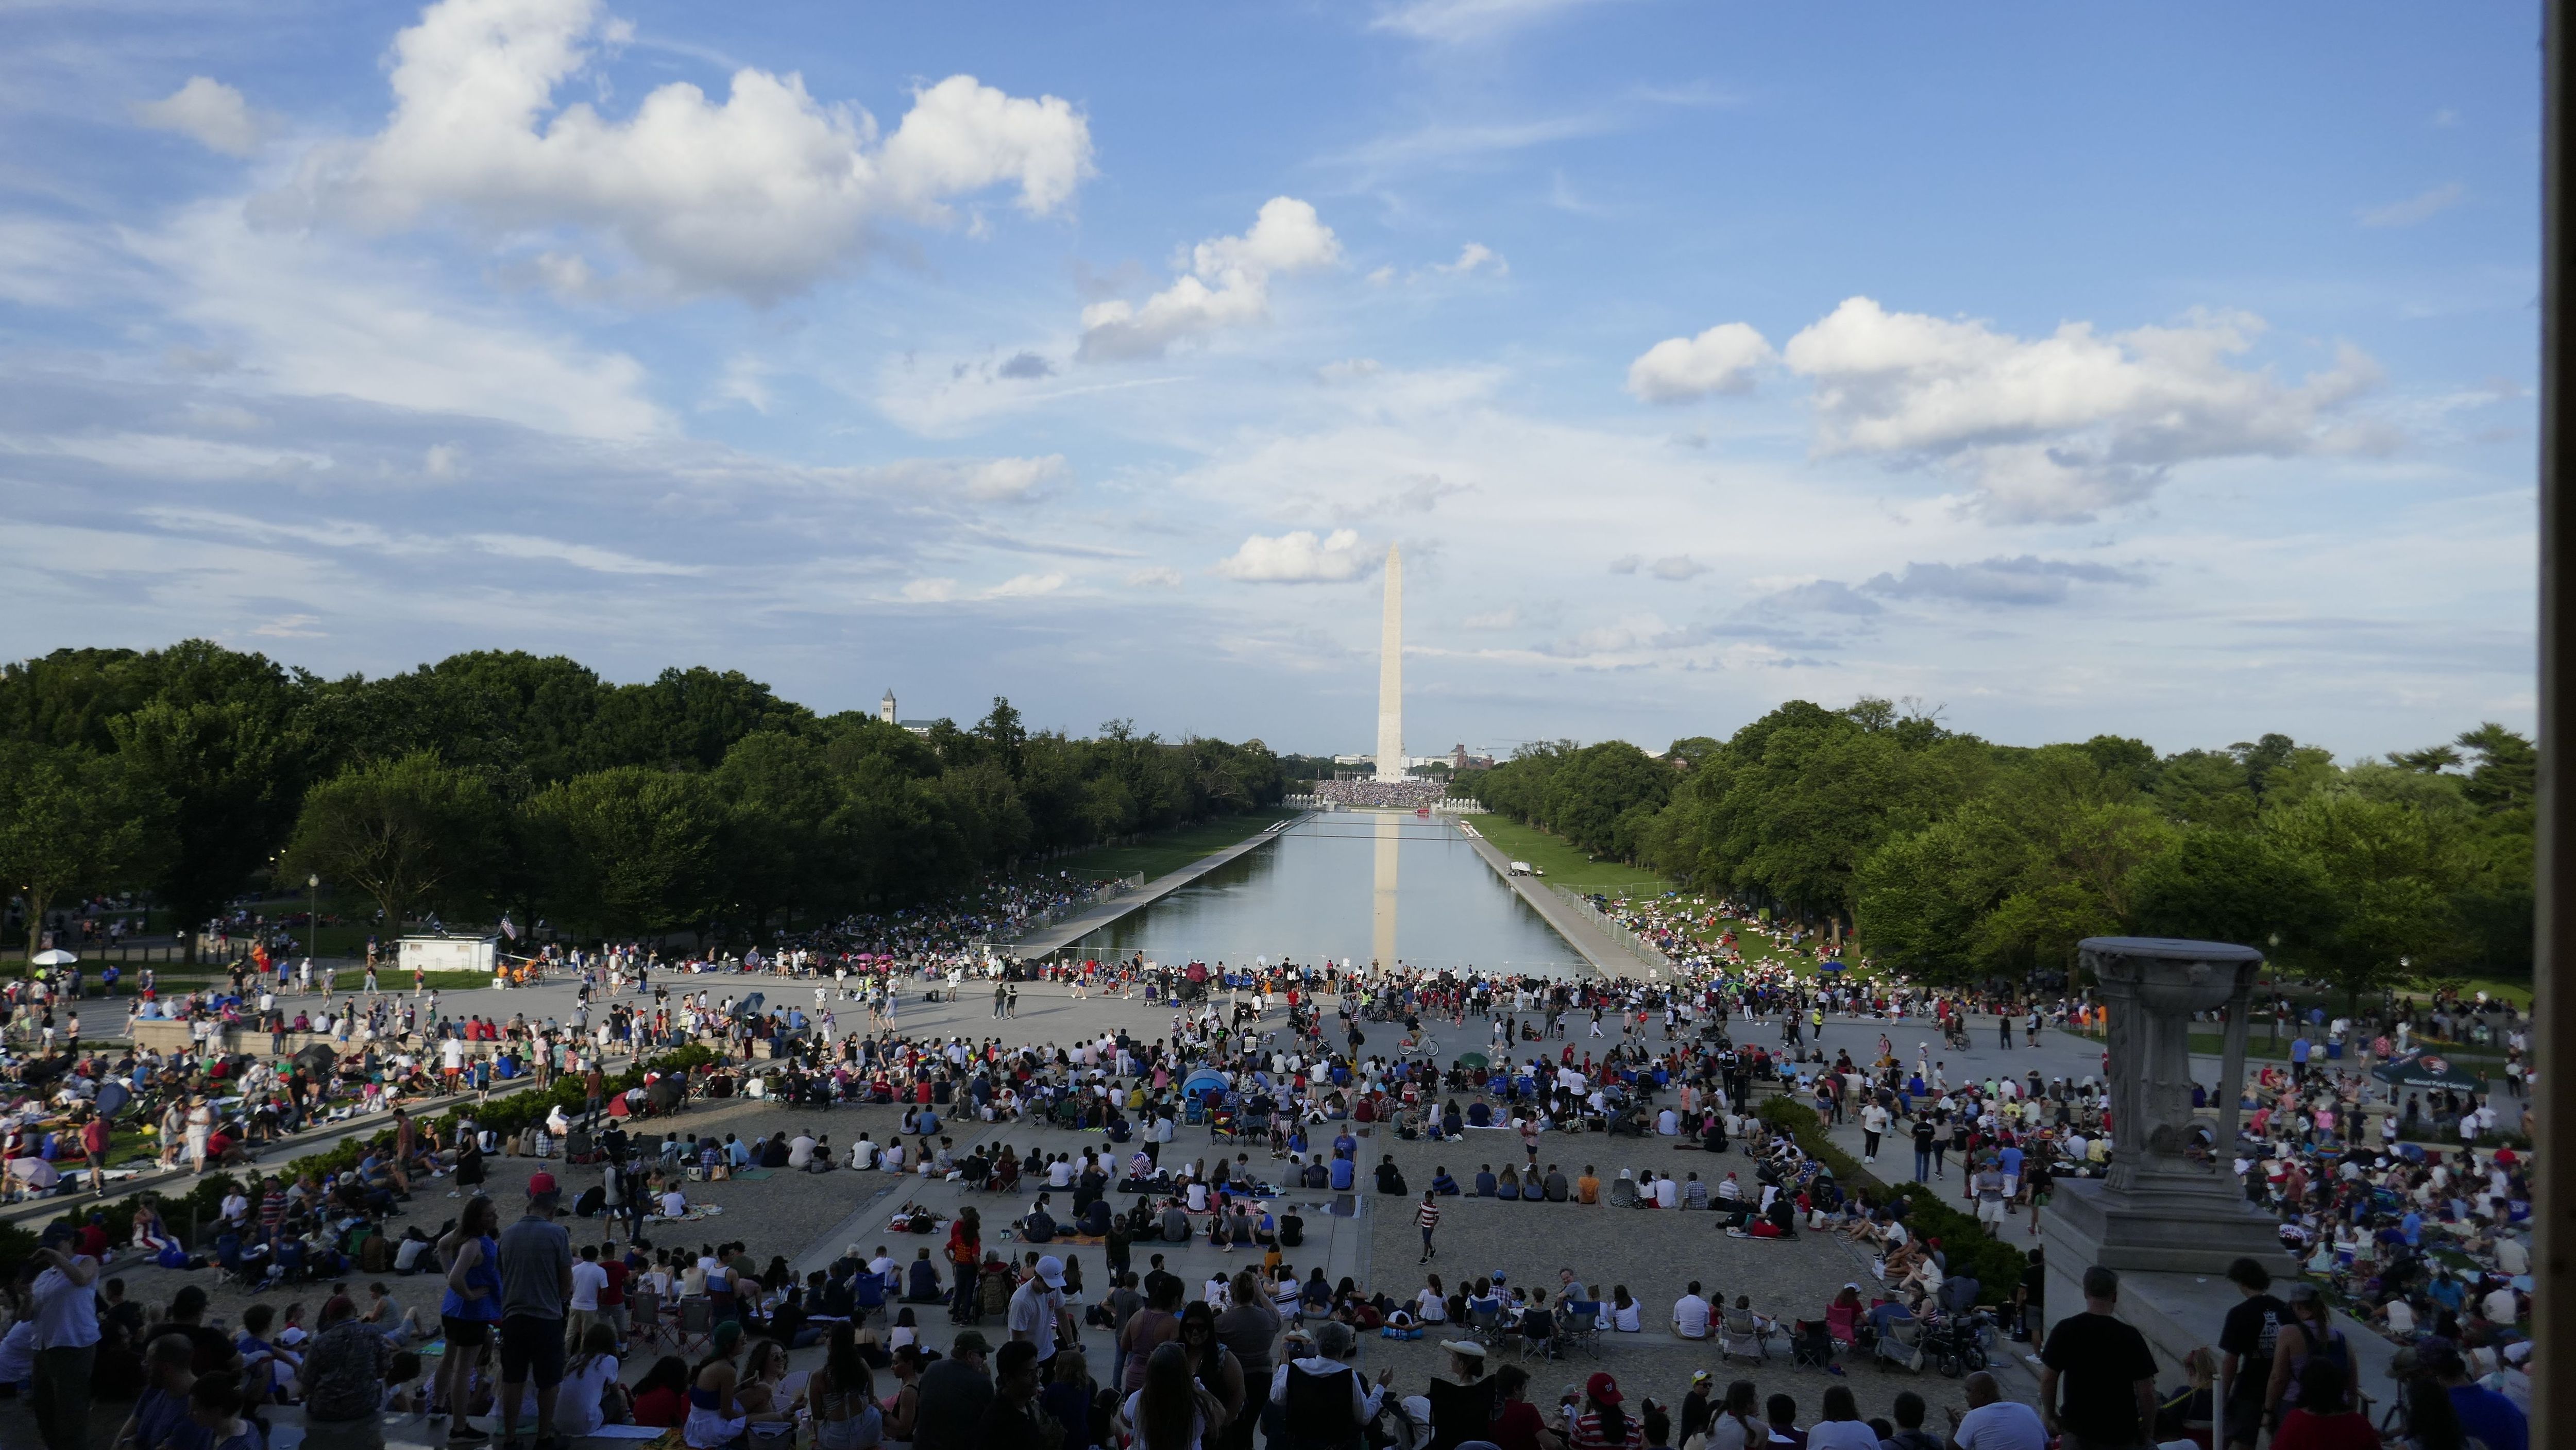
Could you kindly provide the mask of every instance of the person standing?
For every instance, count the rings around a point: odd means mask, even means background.
[[[100,1338],[94,1284],[100,1268],[97,1258],[76,1252],[76,1230],[58,1225],[47,1230],[33,1261],[46,1265],[32,1285],[36,1346],[31,1404],[46,1450],[86,1450],[90,1403],[90,1384]]]
[[[2226,1313],[2217,1345],[2220,1353],[2219,1399],[2222,1444],[2230,1450],[2251,1450],[2258,1440],[2265,1415],[2265,1399],[2281,1326],[2290,1318],[2287,1306],[2270,1293],[2271,1278],[2267,1270],[2252,1257],[2240,1257],[2229,1266],[2226,1276],[2237,1288],[2242,1301]]]
[[[1078,1329],[1072,1328],[1064,1297],[1065,1275],[1062,1260],[1053,1254],[1038,1258],[1034,1273],[1014,1291],[1006,1313],[1010,1342],[1033,1344],[1041,1367],[1055,1355],[1058,1336],[1078,1339]]]
[[[541,1436],[550,1435],[566,1359],[565,1334],[566,1305],[574,1282],[568,1231],[553,1222],[559,1207],[560,1190],[552,1174],[541,1170],[529,1177],[527,1212],[498,1236],[498,1256],[502,1291],[500,1333],[501,1422],[505,1447],[518,1441],[517,1425],[526,1387],[533,1381],[536,1392],[536,1429]]]
[[[1416,1221],[1421,1233],[1422,1243],[1421,1263],[1428,1263],[1436,1257],[1434,1234],[1443,1213],[1432,1190],[1426,1189],[1416,1215]]]
[[[2086,1311],[2065,1318],[2052,1328],[2042,1351],[2041,1413],[2047,1429],[2061,1436],[2061,1450],[2126,1450],[2146,1444],[2146,1431],[2154,1421],[2156,1364],[2142,1333],[2116,1316],[2118,1284],[2116,1272],[2095,1264],[2081,1277]]]
[[[985,1412],[995,1399],[995,1389],[986,1367],[991,1347],[979,1330],[967,1329],[957,1335],[947,1356],[931,1364],[919,1377],[912,1440],[914,1450],[972,1450]]]

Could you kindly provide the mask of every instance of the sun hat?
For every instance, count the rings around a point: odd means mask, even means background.
[[[1440,1341],[1440,1347],[1448,1352],[1468,1358],[1481,1359],[1485,1356],[1486,1351],[1484,1346],[1473,1341]]]

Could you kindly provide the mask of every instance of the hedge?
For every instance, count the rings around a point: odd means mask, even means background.
[[[2007,1304],[2028,1264],[2026,1253],[1990,1236],[1972,1213],[1966,1212],[1925,1184],[1907,1181],[1892,1188],[1909,1203],[1905,1221],[1917,1236],[1940,1237],[1949,1275],[1970,1274],[1980,1282],[1980,1304]],[[1808,1154],[1824,1162],[1848,1191],[1864,1183],[1890,1189],[1832,1141],[1817,1110],[1784,1094],[1764,1101],[1757,1115],[1788,1135]]]

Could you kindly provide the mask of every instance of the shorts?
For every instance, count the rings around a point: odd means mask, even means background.
[[[562,1381],[566,1359],[563,1320],[524,1315],[505,1316],[500,1325],[500,1378],[504,1384],[532,1383],[540,1390],[554,1388]]]
[[[441,1315],[441,1323],[444,1336],[450,1344],[462,1347],[478,1347],[489,1343],[493,1321]]]
[[[1981,1199],[1977,1203],[1976,1216],[1979,1223],[1999,1224],[2004,1221],[2006,1204],[2002,1199]]]

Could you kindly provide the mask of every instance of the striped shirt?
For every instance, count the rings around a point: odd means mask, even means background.
[[[1441,1216],[1441,1209],[1435,1204],[1427,1202],[1419,1206],[1417,1213],[1417,1225],[1426,1231],[1436,1228]]]

